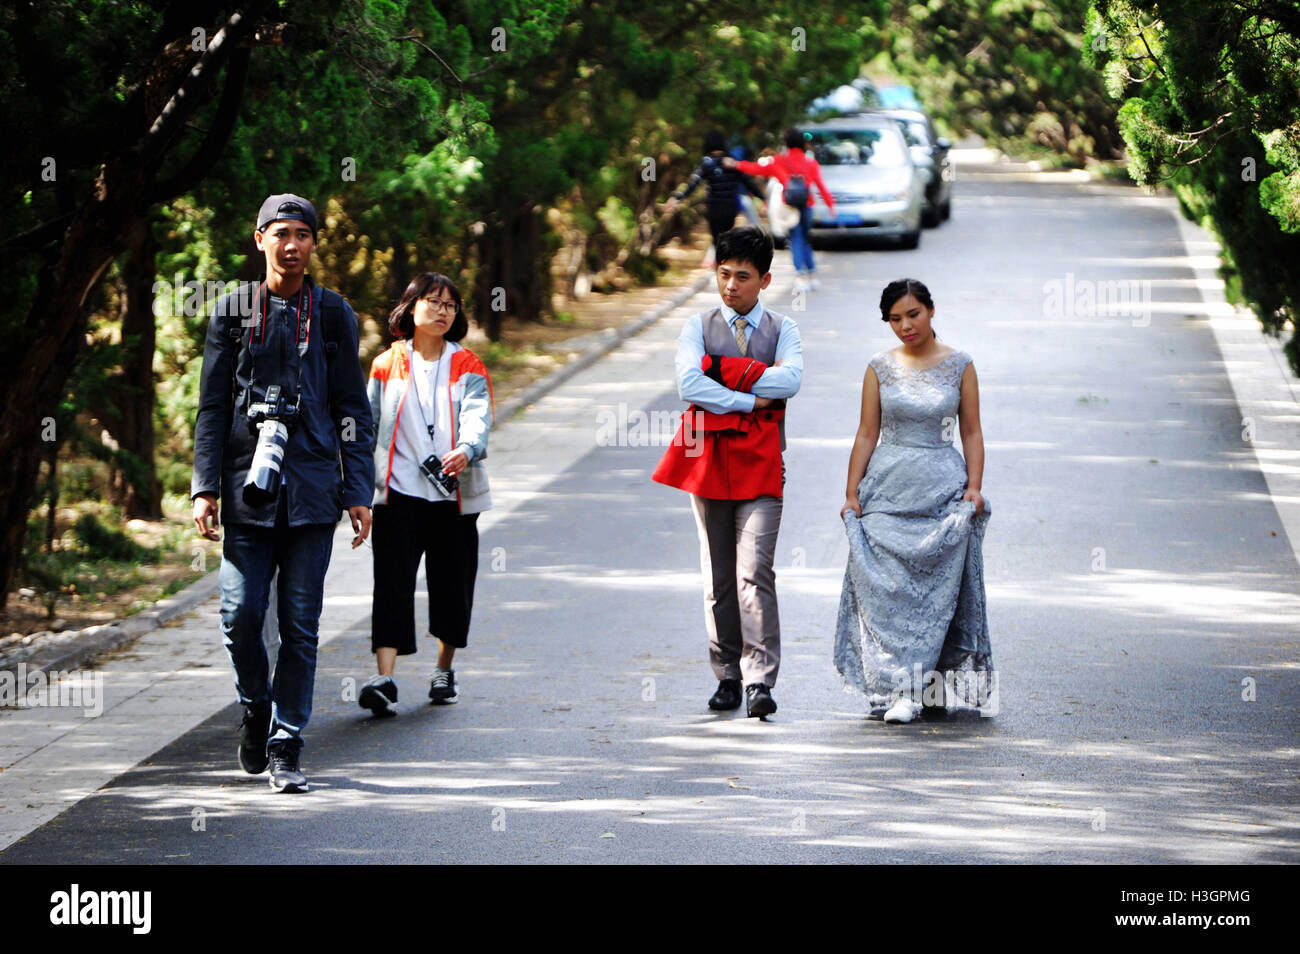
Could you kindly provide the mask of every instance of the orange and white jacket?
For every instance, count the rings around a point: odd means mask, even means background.
[[[452,446],[466,453],[470,463],[459,476],[458,500],[462,514],[478,513],[491,508],[488,479],[485,464],[489,432],[495,418],[491,379],[483,363],[471,350],[450,344],[458,349],[451,356],[448,388],[453,420]],[[394,454],[393,442],[411,378],[411,364],[407,340],[399,340],[372,361],[367,391],[374,423],[375,492],[372,505],[387,504]]]

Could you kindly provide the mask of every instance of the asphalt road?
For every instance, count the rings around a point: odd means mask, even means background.
[[[399,662],[402,715],[374,721],[343,695],[372,672],[366,612],[322,649],[304,763],[314,791],[281,797],[234,766],[238,707],[229,706],[2,852],[0,863],[749,862],[1297,862],[1296,763],[1300,571],[1253,455],[1168,201],[1077,181],[967,165],[960,173],[951,221],[925,234],[919,251],[849,248],[817,252],[823,286],[796,315],[804,335],[805,385],[788,410],[787,495],[777,560],[784,647],[775,714],[767,723],[705,709],[715,684],[707,663],[696,536],[685,495],[648,480],[661,446],[604,446],[601,412],[679,410],[672,384],[673,341],[685,315],[712,302],[702,294],[494,434],[490,463],[502,516],[485,522],[471,646],[456,661],[463,702],[436,709],[423,703],[434,647]],[[838,514],[864,367],[871,354],[895,343],[874,307],[883,285],[905,275],[930,284],[941,341],[972,353],[980,381],[987,456],[984,490],[994,509],[984,547],[993,645],[1002,703],[996,718],[893,726],[865,720],[859,699],[842,691],[830,656],[846,547]],[[1149,279],[1150,307],[1091,308],[1078,289]],[[348,583],[362,604],[369,591],[369,561],[334,552],[357,563]],[[780,253],[776,285],[789,289],[789,253]],[[778,311],[790,311],[789,292],[766,299]],[[1075,294],[1058,308],[1049,281]]]

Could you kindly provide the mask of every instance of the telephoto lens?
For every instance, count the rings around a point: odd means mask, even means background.
[[[275,500],[281,484],[281,465],[288,438],[288,430],[285,424],[277,420],[267,419],[258,426],[259,437],[243,490],[243,501],[250,506],[262,506]]]

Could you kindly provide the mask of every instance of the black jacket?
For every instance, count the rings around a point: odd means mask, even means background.
[[[287,495],[289,525],[336,523],[346,508],[370,505],[373,493],[373,424],[360,364],[358,323],[352,308],[344,300],[341,335],[333,361],[327,358],[320,288],[307,277],[304,285],[311,290],[311,331],[302,361],[302,401],[298,425],[290,434],[281,468],[286,481],[280,492]],[[252,508],[244,502],[242,490],[257,442],[246,424],[251,372],[256,358],[256,400],[263,399],[267,385],[278,383],[290,401],[297,390],[297,331],[281,318],[268,320],[263,342],[260,335],[250,345],[247,329],[240,342],[229,335],[230,326],[240,326],[240,296],[230,293],[216,302],[210,318],[202,367],[200,399],[195,426],[192,495],[216,493],[222,501],[221,522],[274,527],[278,502]]]
[[[703,182],[706,186],[706,206],[709,214],[734,214],[739,208],[739,197],[741,189],[746,189],[759,199],[765,198],[764,193],[745,175],[737,170],[725,167],[720,161],[722,154],[710,155],[705,156],[685,184],[673,194],[679,200],[687,197]]]

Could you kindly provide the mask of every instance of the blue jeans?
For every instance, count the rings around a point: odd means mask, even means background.
[[[244,524],[226,524],[221,571],[221,626],[225,645],[234,670],[236,690],[240,703],[257,710],[272,709],[267,750],[295,753],[302,749],[301,734],[311,715],[317,653],[319,619],[322,610],[324,579],[331,555],[335,524],[322,523],[288,527],[285,491],[281,488],[276,527],[270,528]],[[270,583],[278,567],[277,606],[280,641],[273,682],[268,688],[269,664],[262,631],[270,595]]]
[[[815,269],[810,241],[810,231],[812,220],[812,211],[811,207],[805,207],[801,215],[799,223],[789,230],[789,241],[795,269],[797,274],[804,275],[810,275]]]

